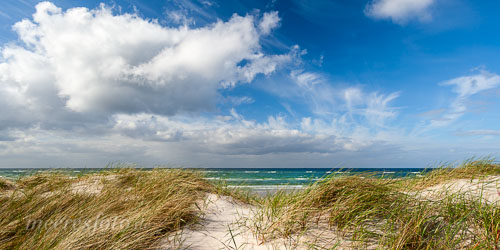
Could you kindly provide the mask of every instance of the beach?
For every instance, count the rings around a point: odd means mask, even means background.
[[[442,167],[409,176],[389,178],[385,176],[361,172],[338,175],[328,175],[304,185],[259,186],[255,185],[226,185],[199,171],[180,169],[155,169],[147,171],[127,168],[110,169],[75,175],[58,172],[41,172],[15,179],[1,178],[0,200],[4,205],[0,210],[1,215],[0,248],[35,248],[82,249],[105,248],[114,249],[133,248],[178,249],[365,249],[391,248],[398,249],[433,248],[494,248],[499,246],[500,218],[500,166],[490,160],[466,162],[453,168]]]
[[[258,235],[254,234],[247,224],[255,219],[257,207],[236,201],[228,196],[217,196],[210,193],[206,198],[203,211],[204,217],[201,223],[179,233],[181,238],[176,244],[167,241],[162,245],[162,249],[184,248],[189,249],[303,249],[309,249],[313,246],[320,249],[350,249],[359,247],[356,242],[326,225],[319,225],[299,234],[292,235],[286,239],[275,239],[268,242],[258,241]],[[458,195],[463,194],[472,199],[480,197],[484,202],[500,206],[500,175],[483,179],[463,179],[455,180],[429,187],[418,193],[422,200],[439,200],[450,194]],[[373,243],[362,246],[367,249],[377,249],[378,244]],[[292,192],[297,190],[284,189],[285,191]],[[274,190],[268,196],[278,191]],[[258,193],[262,195],[259,189]]]

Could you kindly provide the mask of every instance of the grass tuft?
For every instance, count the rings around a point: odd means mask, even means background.
[[[423,171],[420,176],[395,179],[351,173],[347,175],[333,174],[299,191],[281,190],[272,195],[260,197],[248,190],[228,187],[225,183],[207,182],[199,172],[176,169],[157,169],[146,171],[128,168],[113,168],[75,177],[56,172],[23,177],[15,181],[0,178],[0,249],[104,249],[140,249],[157,247],[171,234],[180,232],[184,226],[195,223],[201,218],[200,203],[208,193],[231,196],[235,199],[254,206],[255,216],[241,221],[241,226],[249,227],[261,242],[270,242],[276,239],[286,239],[293,246],[299,246],[300,239],[305,239],[307,248],[340,247],[394,249],[500,249],[500,204],[488,201],[488,197],[483,196],[484,185],[474,192],[458,191],[444,184],[458,182],[468,184],[490,183],[500,178],[500,166],[490,158],[467,160],[459,166],[445,164],[432,171]],[[324,236],[314,236],[314,232],[325,233],[331,244],[324,245]]]
[[[131,169],[118,169],[82,176],[75,179],[68,176],[57,174],[40,174],[19,179],[11,195],[0,196],[0,249],[45,249],[52,248],[81,249],[110,248],[114,249],[133,248],[151,248],[169,233],[181,229],[183,225],[195,222],[198,218],[198,212],[195,205],[197,201],[203,198],[206,192],[213,191],[213,187],[195,172],[169,169],[161,169],[150,171],[143,171]]]
[[[459,248],[498,249],[500,233],[500,208],[498,203],[486,202],[480,194],[475,196],[461,192],[452,192],[445,189],[434,199],[430,199],[426,188],[443,183],[461,179],[482,179],[500,176],[500,166],[489,159],[467,161],[455,168],[444,167],[428,172],[423,172],[421,177],[394,179],[385,179],[381,177],[355,175],[343,176],[331,175],[303,190],[293,193],[280,192],[263,200],[259,211],[252,222],[254,230],[262,242],[280,238],[290,238],[299,236],[313,230],[328,231],[342,238],[347,247],[403,249],[454,249]],[[313,248],[325,247],[313,245]]]

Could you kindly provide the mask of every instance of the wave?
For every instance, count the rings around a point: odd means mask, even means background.
[[[227,187],[234,188],[247,188],[251,189],[268,190],[288,189],[300,189],[304,187],[303,185],[230,185]]]
[[[310,180],[315,181],[323,179],[321,178],[301,177],[293,178],[234,178],[214,177],[206,177],[203,179],[210,180],[216,180],[235,181],[295,181]]]
[[[308,178],[301,177],[297,178],[290,179],[292,180],[310,180],[315,181],[323,179],[321,178]]]
[[[272,181],[287,180],[291,180],[289,179],[268,178],[232,178],[214,177],[207,177],[203,179],[212,180],[217,180],[234,181]]]
[[[244,173],[260,173],[260,171],[244,171]]]

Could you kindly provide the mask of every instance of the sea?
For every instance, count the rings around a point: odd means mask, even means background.
[[[192,169],[190,170],[200,171],[207,180],[224,183],[230,187],[243,188],[247,188],[260,193],[282,189],[292,190],[299,189],[318,181],[328,176],[341,176],[358,174],[383,178],[397,178],[419,176],[433,169],[417,168],[352,168],[354,169],[328,168],[205,168],[203,169]],[[98,168],[76,168],[40,169],[32,168],[26,169],[16,168],[10,169],[0,169],[0,177],[14,179],[25,176],[46,172],[57,172],[75,176],[95,172],[102,170]],[[152,168],[140,168],[144,171],[150,171]]]

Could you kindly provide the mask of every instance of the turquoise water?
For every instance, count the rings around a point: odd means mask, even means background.
[[[257,187],[260,189],[274,189],[277,187],[285,185],[290,188],[299,188],[312,183],[330,175],[340,176],[342,175],[363,174],[386,178],[396,178],[414,176],[418,176],[429,170],[421,168],[398,168],[384,169],[376,168],[338,169],[313,168],[291,169],[267,169],[206,169],[200,170],[211,180],[221,181],[225,182],[229,185],[238,186]]]
[[[386,169],[374,168],[340,169],[312,168],[290,169],[273,169],[267,168],[263,169],[251,168],[213,168],[209,169],[196,169],[205,175],[208,180],[224,182],[231,186],[239,186],[262,189],[275,189],[285,185],[288,188],[300,188],[311,183],[319,180],[329,175],[337,175],[364,174],[378,176],[385,178],[394,178],[410,176],[416,176],[428,170],[421,168],[390,168]],[[71,175],[78,175],[87,173],[100,171],[102,169],[88,168],[79,168],[77,169],[0,169],[0,176],[10,178],[17,178],[21,176],[31,175],[42,172],[62,172]],[[147,171],[152,169],[141,169]]]

